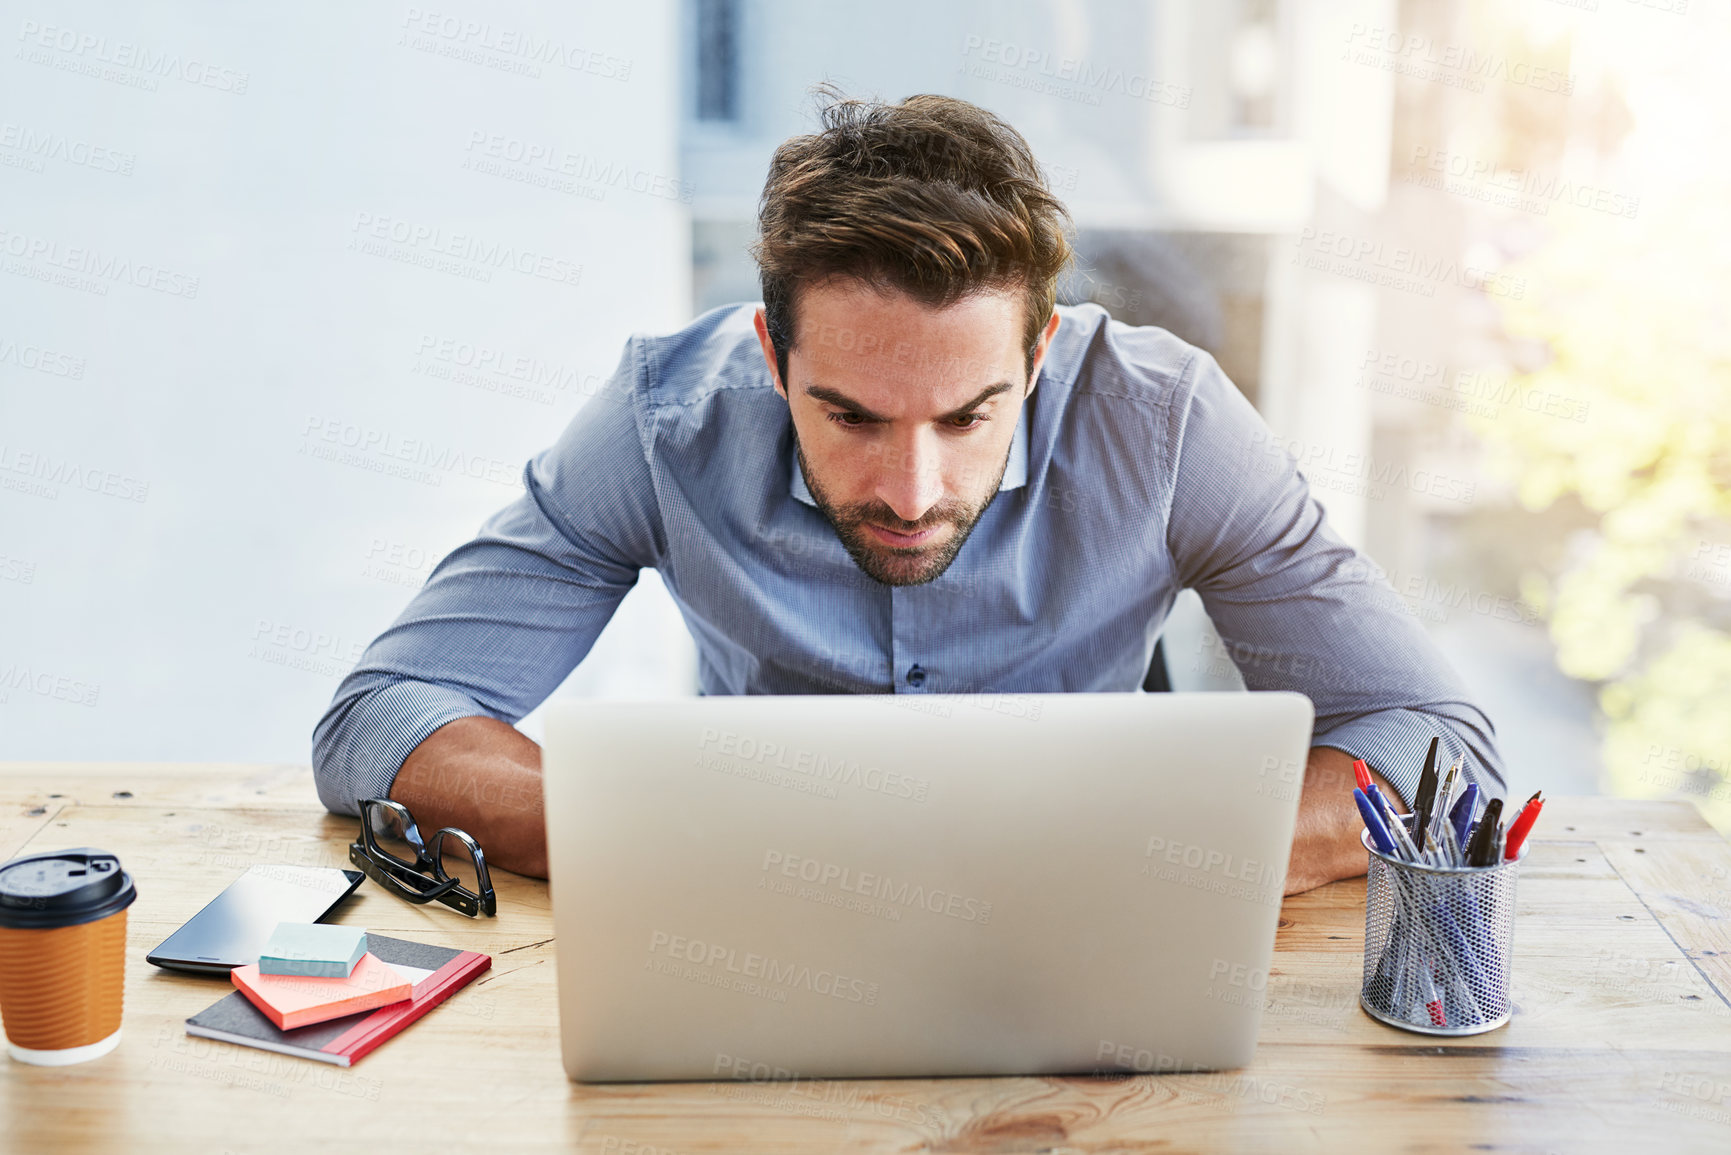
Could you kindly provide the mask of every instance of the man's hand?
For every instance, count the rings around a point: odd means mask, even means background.
[[[1315,747],[1310,750],[1298,812],[1285,889],[1286,895],[1300,893],[1336,880],[1360,876],[1367,872],[1367,855],[1358,836],[1364,825],[1351,793],[1356,785],[1352,755],[1331,747]],[[1370,774],[1393,806],[1405,810],[1401,796],[1374,770]]]
[[[388,795],[408,808],[424,838],[445,825],[470,833],[481,846],[488,865],[538,879],[548,876],[541,771],[541,749],[536,743],[505,722],[481,715],[457,719],[432,732],[405,760]]]

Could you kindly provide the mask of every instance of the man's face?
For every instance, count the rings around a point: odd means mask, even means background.
[[[812,497],[862,571],[888,586],[931,582],[947,569],[998,490],[1008,459],[1009,446],[1030,385],[1021,345],[1023,301],[1020,291],[987,292],[935,310],[893,290],[880,291],[855,279],[835,279],[800,290],[795,346],[788,351],[788,381],[775,383],[789,403],[799,460]],[[777,366],[761,309],[755,323],[773,377]],[[1054,314],[1041,336],[1034,364],[1035,377],[1059,318]]]

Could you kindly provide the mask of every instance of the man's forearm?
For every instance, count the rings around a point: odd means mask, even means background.
[[[472,834],[485,850],[489,864],[537,879],[547,876],[545,830],[542,802],[540,747],[509,724],[478,716],[459,719],[434,731],[408,756],[390,789],[390,796],[410,808],[424,836],[443,826],[456,826]],[[1289,895],[1366,872],[1366,856],[1357,834],[1363,825],[1351,795],[1354,782],[1351,755],[1328,746],[1310,750],[1299,807],[1285,889]],[[1393,802],[1405,807],[1398,794],[1373,770],[1372,775]]]
[[[475,716],[461,718],[442,726],[422,741],[402,764],[388,795],[409,808],[424,838],[448,825],[467,831],[482,846],[488,865],[539,879],[548,876],[539,746],[512,726],[495,718]]]
[[[1368,858],[1358,835],[1364,825],[1351,793],[1356,784],[1352,755],[1330,747],[1314,747],[1310,751],[1299,807],[1285,890],[1290,896],[1336,880],[1364,875]],[[1372,770],[1371,779],[1378,783],[1391,804],[1404,809],[1404,799],[1378,774]]]

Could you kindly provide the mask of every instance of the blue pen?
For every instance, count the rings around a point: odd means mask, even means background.
[[[1467,836],[1474,817],[1480,790],[1479,785],[1469,783],[1452,809],[1449,818],[1455,830],[1458,845],[1464,850],[1467,844]]]
[[[1382,817],[1395,845],[1396,857],[1415,862],[1420,860],[1415,847],[1401,819],[1381,791],[1377,784],[1373,783],[1368,790],[1376,810]]]
[[[1354,798],[1373,843],[1381,854],[1392,856],[1394,851],[1394,843],[1384,822],[1363,790],[1355,787]]]

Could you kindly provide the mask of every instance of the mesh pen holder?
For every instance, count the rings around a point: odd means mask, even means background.
[[[1370,855],[1366,891],[1365,953],[1360,1005],[1371,1017],[1404,1030],[1439,1036],[1465,1036],[1491,1031],[1509,1022],[1509,963],[1518,868],[1528,848],[1517,859],[1486,867],[1438,867],[1390,858],[1371,847],[1367,831],[1360,836]]]

